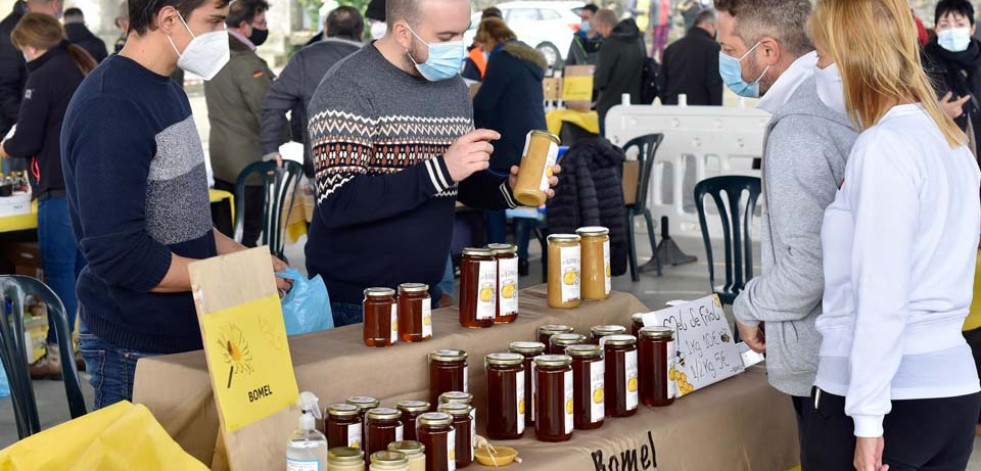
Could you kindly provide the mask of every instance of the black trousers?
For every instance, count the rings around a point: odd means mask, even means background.
[[[242,244],[248,247],[255,247],[263,228],[264,194],[264,188],[261,186],[245,186],[244,217]],[[215,179],[215,189],[226,191],[235,194],[235,185],[226,181]],[[224,234],[234,239],[234,232]]]
[[[981,406],[981,392],[972,395],[948,398],[892,401],[892,410],[885,418],[883,463],[890,466],[890,471],[965,471],[973,449],[976,422]],[[802,471],[852,471],[855,451],[854,422],[844,412],[845,398],[821,392],[819,401],[815,401],[817,388],[805,405],[801,403],[804,428],[802,443]]]

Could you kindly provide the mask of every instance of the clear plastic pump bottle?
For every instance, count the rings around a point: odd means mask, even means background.
[[[298,405],[303,412],[299,419],[299,426],[291,435],[287,443],[287,471],[327,471],[327,458],[328,444],[325,435],[316,429],[316,421],[321,414],[318,397],[308,392],[302,392],[299,397]]]

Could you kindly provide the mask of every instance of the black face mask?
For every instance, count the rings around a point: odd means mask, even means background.
[[[268,37],[268,29],[260,29],[253,27],[253,31],[249,37],[250,42],[257,47],[262,45],[266,41]]]

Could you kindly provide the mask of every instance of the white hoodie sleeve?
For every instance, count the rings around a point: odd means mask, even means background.
[[[843,187],[853,214],[854,232],[852,259],[852,285],[856,306],[854,335],[850,359],[850,384],[847,392],[845,413],[854,419],[856,437],[879,437],[883,435],[883,419],[891,410],[890,386],[902,358],[902,340],[908,313],[913,248],[919,213],[919,176],[902,143],[902,137],[879,131],[857,142],[850,158]]]

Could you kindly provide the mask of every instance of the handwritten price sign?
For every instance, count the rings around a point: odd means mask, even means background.
[[[741,373],[745,370],[730,327],[717,296],[713,295],[704,298],[643,315],[645,326],[668,326],[674,328],[676,332],[675,342],[677,346],[676,373],[672,373],[671,378],[676,384],[680,397]]]

